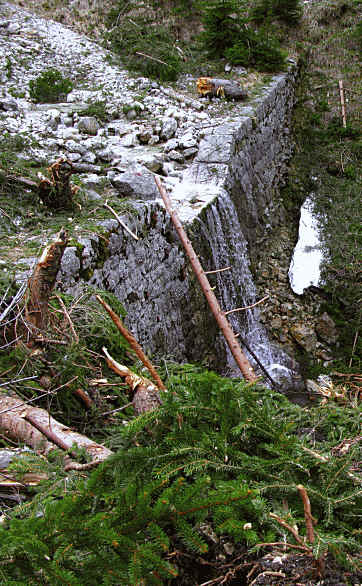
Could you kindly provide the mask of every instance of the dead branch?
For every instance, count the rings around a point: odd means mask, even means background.
[[[65,318],[68,323],[73,336],[74,340],[78,345],[79,342],[79,337],[76,332],[72,321],[69,314],[63,301],[59,295],[55,295],[55,296],[58,300],[60,304]]]
[[[269,514],[271,518],[275,519],[279,524],[290,532],[293,536],[296,541],[300,546],[304,548],[305,551],[309,552],[311,551],[309,547],[305,545],[303,541],[295,529],[284,520],[277,515],[273,513],[270,512]]]
[[[339,80],[339,89],[341,108],[341,112],[342,118],[343,126],[345,129],[347,125],[346,122],[346,118],[345,99],[344,94],[343,81],[341,80]]]
[[[313,524],[314,520],[311,513],[311,507],[308,495],[306,490],[303,485],[298,485],[297,488],[299,492],[303,502],[305,521],[306,527],[307,541],[312,544],[313,544],[315,540]]]
[[[167,390],[154,367],[150,361],[144,353],[141,347],[137,341],[134,337],[127,329],[124,325],[119,317],[103,299],[98,295],[96,295],[96,298],[99,302],[106,310],[122,335],[128,342],[138,357],[146,367],[149,371],[157,386],[161,390]]]
[[[49,307],[48,309],[50,293],[54,287],[61,260],[68,241],[68,237],[66,231],[62,229],[58,235],[56,241],[46,247],[29,280],[28,287],[27,298],[25,304],[25,311],[26,321],[30,324],[33,335],[47,328]]]
[[[104,346],[102,349],[105,355],[108,366],[117,373],[117,374],[125,379],[125,381],[134,393],[132,403],[137,414],[147,412],[158,408],[162,403],[159,394],[158,389],[152,381],[135,373],[112,358]]]
[[[73,391],[73,392],[82,402],[86,409],[91,409],[93,405],[93,401],[92,400],[89,396],[83,389],[79,388],[78,388]]]
[[[25,177],[9,174],[7,174],[4,170],[0,168],[0,177],[2,181],[12,184],[18,185],[21,187],[28,189],[35,192],[38,191],[38,183],[32,180]]]
[[[225,338],[239,368],[246,379],[252,382],[258,380],[247,357],[242,351],[233,331],[218,302],[206,275],[187,235],[178,217],[177,213],[173,210],[171,201],[159,178],[155,176],[155,181],[165,205],[186,252],[190,260],[192,267],[199,282],[213,314]]]
[[[121,226],[137,241],[140,239],[128,228],[128,227],[119,216],[111,206],[106,202],[103,205],[103,207],[109,210],[115,217]]]

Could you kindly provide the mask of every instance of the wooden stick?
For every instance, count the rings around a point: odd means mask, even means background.
[[[342,119],[343,123],[343,127],[346,128],[346,118],[345,99],[344,94],[343,81],[341,80],[339,80],[339,88],[341,107]]]
[[[156,58],[144,53],[136,51],[135,54],[146,58],[157,62],[164,65],[168,66],[169,64],[164,61],[160,60],[161,59]]]
[[[186,252],[190,260],[192,267],[199,282],[213,314],[238,365],[245,379],[253,382],[257,380],[256,376],[247,357],[242,351],[233,331],[219,304],[194,250],[178,217],[177,213],[173,210],[171,201],[159,178],[155,176],[155,181],[165,205]]]
[[[109,210],[115,217],[120,224],[134,239],[138,241],[139,239],[128,227],[121,219],[119,216],[111,206],[106,202],[103,205],[103,207]]]
[[[307,539],[309,543],[313,544],[315,540],[313,525],[313,518],[311,512],[311,507],[308,495],[306,490],[303,485],[298,485],[297,488],[299,492],[303,502],[304,510],[305,521],[306,525]]]
[[[232,267],[230,266],[228,267],[208,271],[204,271],[205,275],[209,274],[213,274],[222,272],[230,270]]]
[[[106,310],[122,335],[129,343],[132,348],[135,352],[138,357],[143,363],[149,371],[157,386],[161,390],[167,390],[154,367],[150,361],[144,353],[141,347],[137,341],[134,337],[127,329],[124,325],[119,317],[103,299],[98,295],[96,295],[96,298],[99,302]]]
[[[239,308],[238,308],[224,312],[224,315],[228,315],[232,313],[238,312],[244,310],[250,309],[262,303],[271,296],[267,295],[266,296],[257,302],[251,305]]]

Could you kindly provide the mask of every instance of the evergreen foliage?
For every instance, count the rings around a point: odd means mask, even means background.
[[[45,71],[39,76],[29,82],[29,90],[31,98],[36,102],[42,102],[47,103],[58,102],[65,98],[68,93],[72,90],[73,84],[69,78],[65,78],[57,69],[50,69]]]
[[[270,18],[276,17],[288,24],[292,26],[297,25],[300,20],[302,13],[302,8],[299,0],[257,0],[257,1],[252,8],[251,14],[254,21],[259,23],[263,22],[265,18],[269,17]]]
[[[85,481],[75,473],[71,474],[72,492],[59,493],[59,477],[55,488],[41,489],[32,506],[18,507],[0,529],[0,575],[3,583],[50,584],[146,584],[197,583],[198,573],[206,580],[217,576],[218,567],[204,565],[197,561],[214,559],[218,547],[208,536],[211,532],[234,543],[236,557],[259,542],[281,541],[284,530],[268,515],[272,510],[292,524],[298,524],[301,536],[304,528],[303,509],[296,486],[302,482],[310,495],[313,515],[318,518],[315,556],[327,550],[345,562],[357,551],[358,505],[360,494],[348,472],[356,456],[356,447],[344,455],[332,456],[330,449],[344,437],[358,433],[358,416],[352,408],[340,408],[333,404],[307,411],[291,404],[282,396],[243,382],[232,381],[189,366],[179,367],[169,381],[162,406],[114,429],[112,444],[118,451]],[[193,581],[188,582],[184,567],[190,556],[193,560]],[[316,458],[310,450],[318,451],[325,459]],[[283,498],[288,504],[288,511],[283,510]]]
[[[209,56],[213,58],[225,58],[235,65],[242,65],[248,67],[253,67],[258,70],[271,72],[284,69],[285,63],[285,53],[281,50],[278,40],[264,26],[257,31],[240,11],[240,4],[235,0],[216,0],[212,3],[205,3],[203,17],[204,31],[201,35],[200,39]]]

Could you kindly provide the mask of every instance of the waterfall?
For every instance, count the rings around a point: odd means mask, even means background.
[[[209,260],[204,260],[204,270],[211,270],[230,266],[231,270],[216,273],[210,279],[211,284],[216,286],[215,291],[222,309],[226,311],[240,307],[252,306],[257,300],[257,292],[250,269],[250,261],[248,255],[248,246],[233,203],[230,197],[226,191],[222,191],[216,201],[207,207],[205,219],[200,220],[202,237],[208,244],[210,248]],[[235,333],[239,333],[241,338],[245,340],[274,381],[285,387],[293,386],[298,378],[294,361],[276,344],[270,342],[266,329],[261,323],[259,307],[255,307],[231,314],[228,318]],[[225,342],[227,355],[227,376],[240,376],[239,370],[230,351]],[[244,346],[245,351],[258,374],[265,377],[256,363]]]

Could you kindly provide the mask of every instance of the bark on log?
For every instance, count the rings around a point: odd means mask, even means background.
[[[215,96],[228,98],[238,100],[244,99],[247,97],[247,93],[238,82],[230,80],[206,77],[200,77],[197,81],[197,90],[199,94],[210,97]]]
[[[56,448],[56,444],[48,440],[46,436],[30,423],[29,420],[45,431],[49,437],[57,438],[57,446],[61,445],[63,449],[70,450],[75,446],[85,450],[88,455],[91,456],[93,465],[102,461],[114,453],[107,448],[95,442],[87,437],[72,430],[68,427],[54,419],[46,410],[26,404],[17,396],[8,396],[0,393],[0,428],[3,434],[20,442],[25,443],[43,454],[47,454],[52,450]]]
[[[57,273],[60,267],[60,263],[67,244],[68,238],[66,231],[61,230],[55,242],[47,246],[34,270],[33,275],[29,278],[27,297],[25,305],[25,315],[27,322],[33,326],[36,334],[40,331],[45,331],[48,320],[48,306],[50,294],[54,287]]]
[[[38,191],[38,183],[32,180],[25,177],[18,176],[6,173],[3,169],[0,169],[0,177],[1,181],[11,184],[14,184],[24,188],[36,192]]]
[[[221,308],[206,276],[199,260],[176,213],[172,208],[171,200],[161,183],[160,179],[155,176],[155,181],[165,205],[186,252],[190,260],[192,267],[199,282],[213,314],[221,330],[238,366],[245,379],[255,383],[257,378],[248,359],[242,351],[234,333],[224,313]]]

